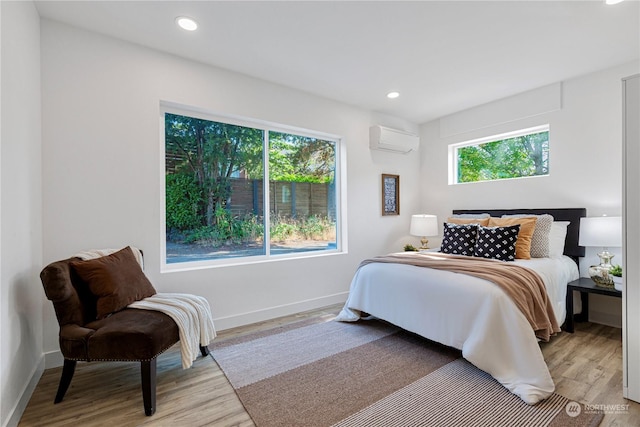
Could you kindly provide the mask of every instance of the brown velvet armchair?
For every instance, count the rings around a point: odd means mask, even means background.
[[[179,332],[176,324],[168,315],[155,311],[125,308],[97,321],[96,310],[97,299],[72,267],[72,262],[79,261],[78,257],[65,260],[54,262],[44,268],[40,275],[47,298],[52,301],[60,328],[59,337],[60,348],[64,359],[63,370],[54,403],[61,402],[71,382],[78,361],[138,361],[141,366],[142,391],[145,414],[149,416],[154,414],[156,407],[156,358],[179,340]],[[208,348],[201,345],[200,349],[203,356],[210,354]]]

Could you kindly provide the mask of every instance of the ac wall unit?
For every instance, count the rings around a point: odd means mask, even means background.
[[[412,151],[417,151],[419,146],[419,138],[417,135],[404,131],[376,125],[370,127],[370,148],[373,149],[394,152],[406,154]]]

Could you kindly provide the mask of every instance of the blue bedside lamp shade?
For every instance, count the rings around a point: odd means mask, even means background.
[[[437,236],[439,232],[438,221],[436,215],[420,214],[411,216],[410,234],[416,236],[420,236],[422,245],[419,249],[428,249],[427,245],[428,243],[427,237],[433,236]]]

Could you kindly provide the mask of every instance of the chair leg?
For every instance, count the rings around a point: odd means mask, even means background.
[[[156,360],[155,358],[149,361],[142,361],[141,364],[142,389],[145,414],[148,416],[154,415],[156,408]]]
[[[203,357],[205,357],[210,354],[210,350],[209,350],[208,346],[200,346],[200,350]]]
[[[70,384],[74,374],[77,362],[78,361],[65,359],[64,361],[63,368],[59,385],[57,393],[54,400],[54,404],[60,403],[63,399]]]

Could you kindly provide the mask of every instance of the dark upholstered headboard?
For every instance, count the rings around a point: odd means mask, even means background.
[[[530,214],[534,215],[549,214],[553,216],[555,221],[569,221],[570,223],[567,229],[567,234],[565,243],[564,254],[572,258],[577,261],[577,257],[585,257],[585,248],[578,245],[580,218],[586,217],[586,208],[556,208],[552,209],[494,209],[488,210],[484,209],[466,210],[453,210],[453,214],[489,213],[492,217],[499,217],[503,215],[522,214]]]

